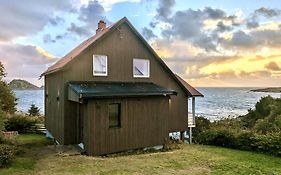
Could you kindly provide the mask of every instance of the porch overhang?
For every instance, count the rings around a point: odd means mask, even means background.
[[[81,102],[85,99],[100,98],[104,98],[125,97],[129,97],[152,96],[164,96],[177,95],[177,92],[171,89],[166,88],[150,82],[106,82],[86,81],[76,81],[72,82],[68,82],[68,100],[77,102]]]

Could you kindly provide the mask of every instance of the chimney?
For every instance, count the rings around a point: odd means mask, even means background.
[[[96,30],[96,34],[97,34],[102,31],[106,28],[106,23],[102,20],[100,20],[98,24],[98,29]]]

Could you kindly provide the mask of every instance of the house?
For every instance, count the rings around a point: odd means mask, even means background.
[[[95,35],[85,41],[45,71],[41,76],[45,76],[45,104],[46,128],[49,134],[60,144],[80,144],[84,149],[88,155],[100,155],[139,148],[143,148],[158,145],[163,145],[167,140],[169,132],[183,132],[187,130],[188,108],[188,97],[204,96],[178,76],[173,73],[125,17],[107,28],[104,21],[100,21]]]

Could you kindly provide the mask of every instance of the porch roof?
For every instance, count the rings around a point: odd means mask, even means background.
[[[149,96],[160,96],[177,95],[177,92],[171,89],[166,88],[150,82],[107,82],[85,81],[76,81],[74,82],[69,82],[68,87],[68,99],[72,101],[79,102],[83,99],[98,98],[122,97],[128,97]]]

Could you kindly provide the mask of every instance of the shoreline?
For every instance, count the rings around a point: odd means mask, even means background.
[[[264,92],[277,93],[281,93],[281,87],[269,87],[271,88],[267,88],[255,89],[249,91],[256,92]]]

